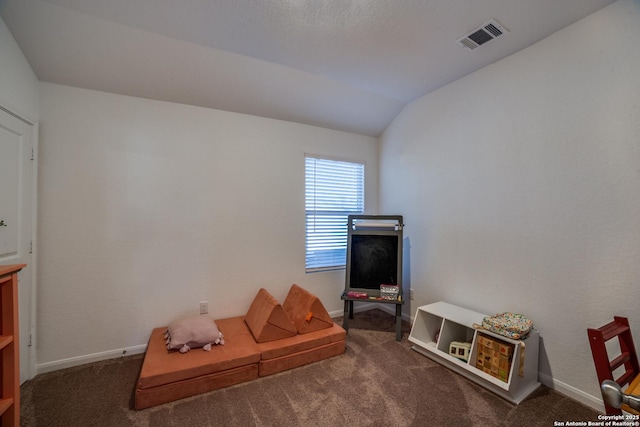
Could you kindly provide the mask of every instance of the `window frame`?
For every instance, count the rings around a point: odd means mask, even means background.
[[[348,215],[365,214],[366,162],[358,160],[342,158],[305,153],[305,273],[312,273],[346,269],[347,235]],[[339,180],[330,180],[320,182],[321,191],[318,191],[318,162],[324,167],[323,173],[332,168],[330,163],[334,163],[333,168],[339,169],[341,163],[345,164],[342,169],[348,170],[350,165],[354,175],[352,184],[356,187],[344,193],[338,193],[339,197],[330,202],[326,198],[327,194],[326,189],[336,185],[336,190],[340,189]],[[314,252],[321,254],[321,251],[339,251],[340,255],[320,257],[313,263]],[[327,226],[325,233],[318,232],[314,236],[309,228],[318,227]],[[313,161],[315,168],[311,177],[309,169],[309,160]],[[340,177],[348,180],[350,174],[346,173]],[[318,201],[317,197],[320,192],[322,200]],[[309,183],[310,178],[314,179],[313,185]],[[312,207],[308,204],[313,196]],[[331,209],[327,209],[327,203],[331,204]],[[325,238],[320,235],[327,234]]]

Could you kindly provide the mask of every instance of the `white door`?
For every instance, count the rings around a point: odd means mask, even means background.
[[[30,378],[31,369],[30,338],[31,329],[30,314],[32,286],[31,276],[33,271],[31,250],[32,226],[32,157],[34,126],[0,109],[0,264],[28,264],[18,275],[19,316],[20,376],[21,384]]]

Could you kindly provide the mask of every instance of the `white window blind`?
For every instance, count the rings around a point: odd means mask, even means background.
[[[316,157],[306,156],[305,161],[305,199],[306,221],[306,272],[341,268],[345,267],[346,261],[347,235],[347,227],[348,215],[364,213],[364,164]]]

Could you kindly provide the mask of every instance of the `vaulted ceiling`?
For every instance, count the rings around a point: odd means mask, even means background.
[[[372,136],[379,135],[407,103],[530,45],[613,2],[607,0],[206,0],[0,0],[0,15],[16,40],[39,80],[78,87],[140,97],[188,104],[314,125]],[[493,19],[504,34],[474,49],[463,47],[457,40]]]

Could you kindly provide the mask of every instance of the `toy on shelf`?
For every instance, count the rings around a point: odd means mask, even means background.
[[[350,291],[346,293],[349,298],[362,298],[364,299],[368,298],[368,294],[365,292]]]
[[[449,354],[452,356],[467,362],[468,360],[471,348],[471,343],[465,342],[454,341],[450,343],[449,350]]]
[[[387,300],[397,300],[399,295],[399,287],[398,285],[386,284],[381,284],[380,287],[380,295],[382,299]]]

